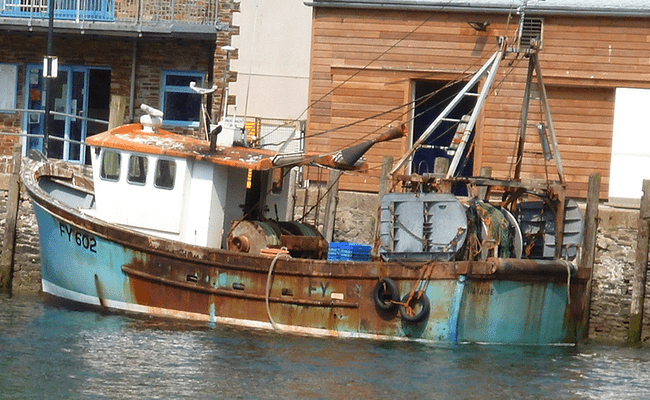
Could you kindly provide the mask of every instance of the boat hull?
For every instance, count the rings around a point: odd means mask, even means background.
[[[364,338],[386,340],[413,340],[452,345],[460,343],[549,344],[574,343],[580,337],[585,280],[574,274],[568,291],[566,265],[554,263],[492,260],[484,262],[392,263],[370,262],[335,262],[252,255],[195,247],[149,237],[130,230],[107,224],[31,192],[40,235],[43,291],[55,297],[104,308],[167,317],[179,318],[310,335]],[[376,287],[384,277],[397,287],[403,302],[411,293],[416,297],[420,291],[429,300],[429,310],[413,319],[403,316],[397,305],[382,308],[376,298]]]

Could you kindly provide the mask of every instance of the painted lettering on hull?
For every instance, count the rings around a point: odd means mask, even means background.
[[[469,290],[469,294],[476,295],[494,296],[494,288],[471,287]]]
[[[72,243],[73,243],[80,247],[93,253],[98,253],[96,248],[97,244],[96,238],[91,235],[81,232],[75,229],[70,225],[63,222],[59,222],[59,229],[61,237],[66,238]]]
[[[311,298],[312,293],[317,292],[321,292],[323,297],[326,296],[327,289],[328,289],[330,284],[329,281],[321,282],[315,282],[310,280],[309,283],[308,294]]]

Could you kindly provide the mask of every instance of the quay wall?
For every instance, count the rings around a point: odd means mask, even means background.
[[[26,293],[35,293],[40,291],[41,287],[39,241],[38,230],[36,220],[31,203],[26,193],[23,191],[21,195],[16,227],[15,250],[14,256],[12,292],[17,294]],[[0,242],[4,241],[6,221],[8,190],[0,190]]]
[[[599,208],[599,226],[597,240],[597,252],[593,275],[592,301],[589,336],[591,340],[602,341],[623,342],[626,338],[628,326],[635,256],[638,210],[630,209],[612,208],[601,204]],[[13,294],[40,292],[40,263],[38,229],[32,207],[24,190],[21,194],[19,214],[17,223],[16,250],[14,261]],[[374,223],[377,218],[378,203],[376,194],[340,192],[334,232],[334,241],[345,241],[368,244],[372,244]],[[646,288],[645,317],[642,340],[645,342],[650,340],[650,288]],[[0,242],[4,239],[7,190],[0,190]],[[304,191],[299,189],[295,204],[302,204]],[[302,214],[298,208],[296,214]],[[307,219],[308,224],[314,222]]]

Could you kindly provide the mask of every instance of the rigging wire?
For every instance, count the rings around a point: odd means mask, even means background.
[[[330,90],[304,109],[299,116],[294,119],[294,121],[297,121],[311,108],[322,101],[336,90],[351,80],[358,75],[366,70],[374,63],[413,34],[420,28],[430,20],[436,14],[432,13],[426,18],[417,26],[412,30],[408,32],[405,36],[399,39],[385,50],[373,59],[371,60],[364,66],[355,72],[338,85],[331,89]],[[271,132],[265,136],[268,136]]]
[[[405,104],[400,106],[401,107],[414,103],[418,100],[418,104],[411,107],[400,116],[402,116],[408,113],[439,93],[443,90],[461,82],[472,74],[468,74],[457,80],[448,83],[439,89],[428,94],[422,96],[414,101]],[[507,71],[494,87],[490,89],[490,94],[497,92],[502,86],[504,82],[511,74],[522,59],[518,58],[511,62]],[[450,95],[411,117],[405,122],[409,122],[429,111],[433,108],[438,107],[452,99],[455,95]],[[439,133],[437,136],[433,137],[434,142],[439,139],[450,133],[451,130],[456,129],[458,122],[450,125],[447,129]],[[380,164],[379,166],[369,167],[358,170],[355,172],[366,172],[372,170],[378,169],[382,166]],[[353,174],[353,172],[345,171],[349,174]],[[475,65],[471,65],[468,69],[473,67]],[[378,130],[385,126],[381,126]]]
[[[355,140],[352,144],[363,140],[369,136],[397,121],[404,122],[402,118],[433,97],[441,91],[458,83],[472,74],[466,74],[461,78],[451,82],[441,88],[431,93],[422,96],[412,101],[399,105],[365,118],[327,130],[304,136],[304,138],[312,138],[345,129],[388,114],[403,109],[399,116]],[[321,101],[343,85],[347,83],[405,40],[432,18],[430,15],[416,27],[368,63],[318,99],[306,108],[296,120],[301,117],[310,108]],[[509,64],[510,69],[491,92],[495,92],[502,84],[505,79],[509,76],[520,61],[519,54]],[[405,119],[405,123],[413,121],[424,113],[448,100],[451,96]],[[507,33],[512,17],[512,10],[508,16],[506,27]],[[433,139],[436,140],[448,133],[452,126]],[[259,139],[265,138],[280,127],[276,127],[274,130]],[[370,167],[359,171],[368,171],[379,167]],[[478,59],[474,64],[468,67],[465,72],[469,71],[472,67],[478,63]],[[515,37],[519,29],[515,29]],[[333,154],[339,150],[328,153]]]
[[[454,97],[453,95],[441,100],[437,103],[415,115],[404,120],[402,118],[433,97],[442,91],[457,84],[461,83],[467,78],[474,75],[468,71],[477,66],[479,62],[477,60],[463,71],[461,77],[453,81],[449,82],[442,87],[430,93],[424,95],[418,98],[364,118],[355,121],[350,123],[312,134],[303,136],[306,138],[312,138],[349,128],[394,112],[405,108],[399,115],[388,122],[380,126],[350,143],[352,145],[363,140],[396,122],[408,123],[425,113],[431,109],[437,107],[441,104]],[[329,154],[333,154],[340,150],[335,150]],[[268,143],[277,145],[282,143]]]
[[[313,102],[304,109],[299,116],[292,120],[292,123],[299,121],[304,114],[315,105],[321,102],[328,96],[362,72],[366,70],[374,63],[413,34],[428,22],[437,14],[432,13],[412,30],[406,33],[406,35],[401,38],[376,57],[368,62],[367,64],[351,75],[338,85]],[[454,0],[450,0],[440,7],[439,11],[443,11]],[[276,131],[280,127],[277,127],[264,136],[260,138],[260,140]]]

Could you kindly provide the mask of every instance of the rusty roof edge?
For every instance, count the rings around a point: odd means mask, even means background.
[[[216,152],[210,152],[209,147],[209,142],[192,137],[161,130],[157,133],[149,133],[142,131],[142,124],[131,124],[118,127],[87,138],[86,142],[91,146],[138,153],[203,161],[224,166],[244,169],[265,170],[273,168],[271,159],[276,153],[267,150],[242,147],[219,147]]]
[[[486,14],[507,14],[517,12],[517,7],[495,6],[485,6],[459,5],[423,3],[418,1],[408,2],[389,2],[372,0],[370,1],[352,1],[348,2],[327,0],[323,1],[304,1],[305,5],[313,7],[364,9],[387,10],[406,10],[429,11],[462,12],[466,12]],[[542,7],[529,5],[525,8],[527,15],[549,15],[593,17],[597,16],[604,17],[627,17],[646,18],[650,17],[650,7],[643,8],[639,7],[621,8],[610,7],[606,8],[573,7],[569,6],[565,7]]]

